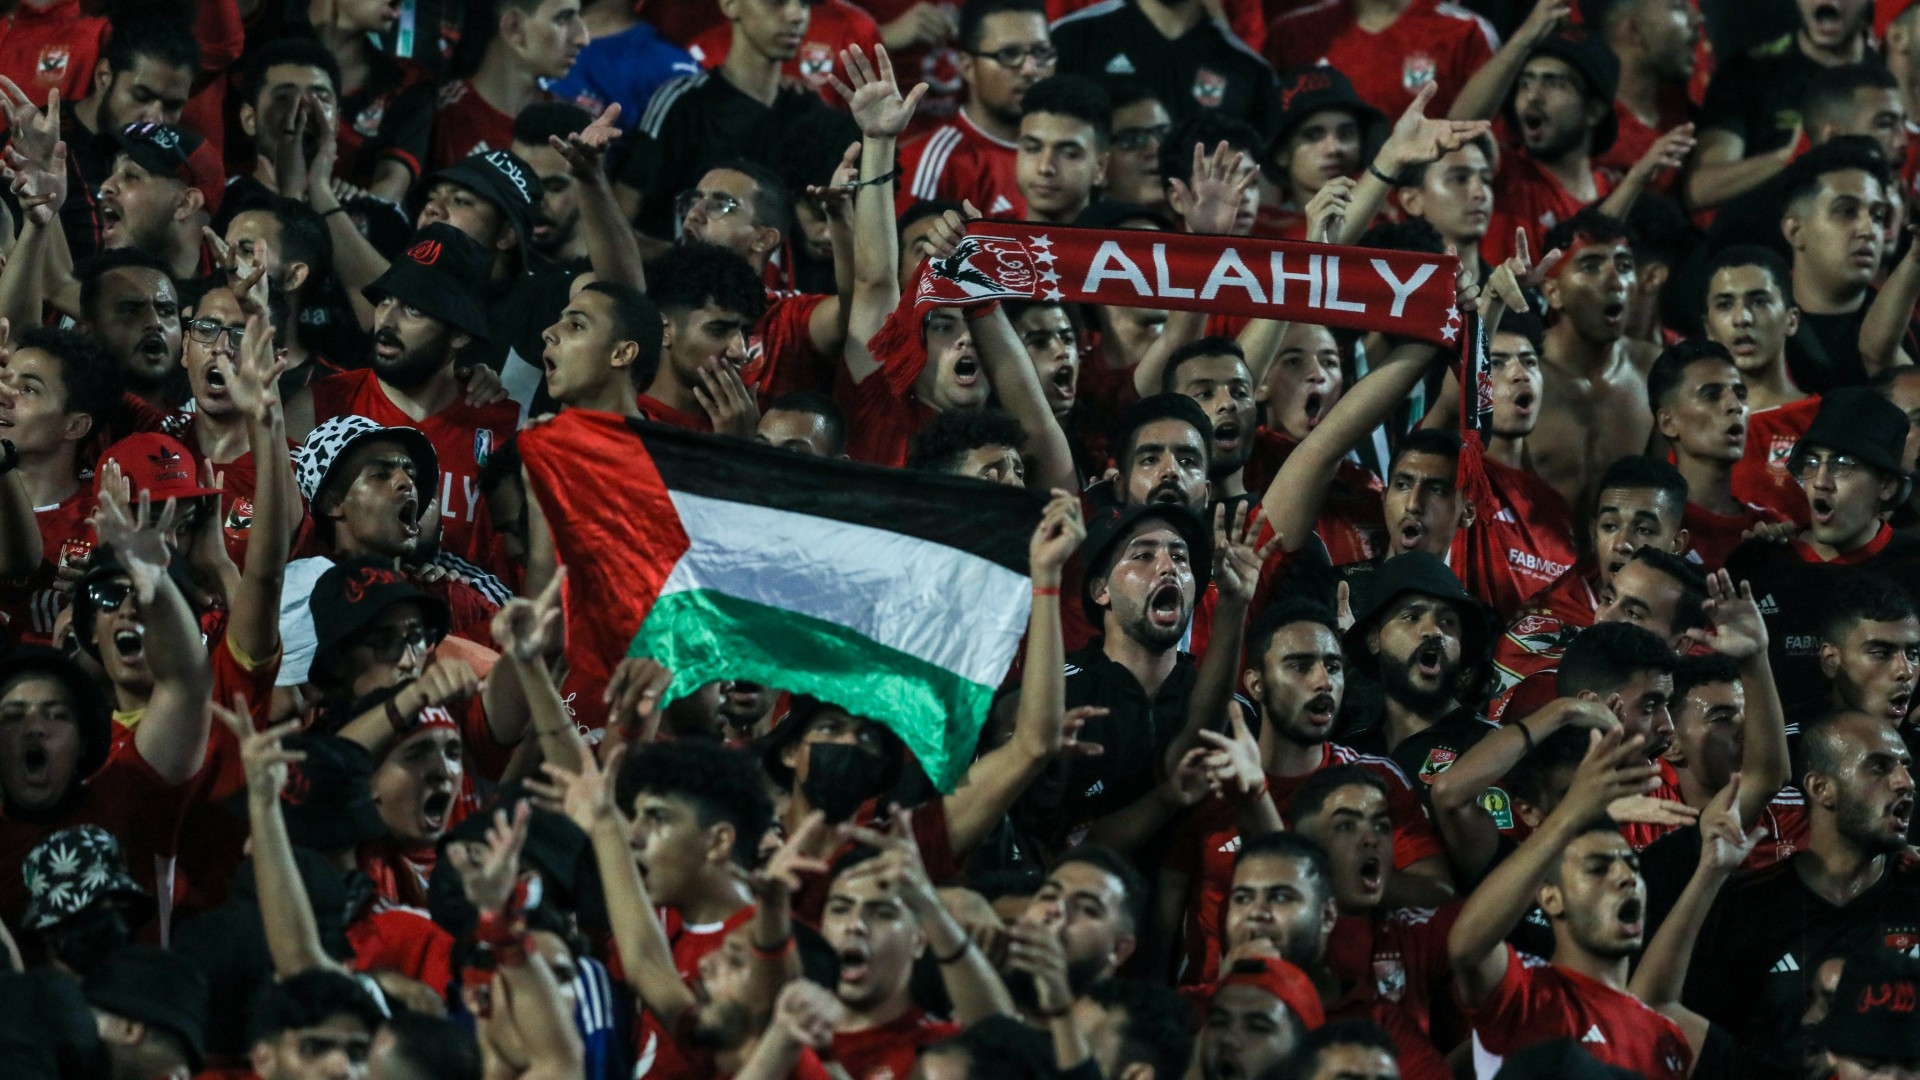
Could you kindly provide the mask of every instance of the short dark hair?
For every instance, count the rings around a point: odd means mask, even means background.
[[[1547,252],[1556,249],[1571,252],[1576,242],[1599,243],[1625,242],[1631,247],[1635,240],[1624,221],[1601,212],[1595,205],[1584,208],[1565,220],[1559,222],[1547,231],[1542,246]]]
[[[1728,364],[1734,363],[1731,353],[1720,343],[1704,338],[1688,338],[1668,347],[1658,355],[1647,376],[1647,392],[1650,408],[1657,412],[1683,383],[1687,369],[1698,362],[1719,361]]]
[[[1671,648],[1651,631],[1631,623],[1611,622],[1597,624],[1580,632],[1567,647],[1556,673],[1556,688],[1561,697],[1574,697],[1583,692],[1592,692],[1603,696],[1617,691],[1637,674],[1644,672],[1672,674],[1677,660]]]
[[[1322,1053],[1335,1047],[1354,1046],[1381,1051],[1398,1062],[1399,1050],[1391,1035],[1377,1023],[1368,1019],[1347,1019],[1329,1022],[1317,1029],[1306,1032],[1287,1059],[1260,1076],[1257,1080],[1287,1080],[1315,1075]]]
[[[957,201],[938,199],[918,200],[900,214],[896,220],[897,235],[904,236],[905,232],[914,225],[928,218],[942,215],[948,211],[964,214],[964,205]]]
[[[974,410],[947,410],[937,413],[929,424],[913,437],[905,465],[909,469],[940,473],[951,473],[956,470],[969,452],[988,446],[1003,446],[1019,451],[1025,446],[1027,435],[1019,421],[1009,414],[994,407]]]
[[[1683,556],[1644,545],[1636,549],[1628,561],[1642,563],[1664,574],[1681,585],[1681,594],[1676,604],[1674,630],[1679,631],[1705,627],[1711,624],[1704,607],[1707,596],[1706,578],[1700,567]]]
[[[645,270],[649,297],[666,316],[679,317],[709,304],[757,321],[766,305],[766,286],[744,258],[726,247],[706,242],[687,242],[676,245],[647,264]]]
[[[1291,826],[1297,828],[1297,822],[1318,814],[1332,794],[1342,788],[1353,786],[1363,786],[1375,789],[1384,799],[1390,796],[1388,785],[1378,774],[1357,764],[1346,764],[1323,767],[1309,774],[1289,799],[1286,814]]]
[[[1139,78],[1102,76],[1095,81],[1107,93],[1111,108],[1115,111],[1148,101],[1162,103],[1158,93],[1150,86]]]
[[[1204,357],[1231,356],[1244,365],[1246,361],[1245,352],[1236,340],[1228,337],[1211,335],[1202,337],[1179,347],[1167,358],[1162,373],[1161,392],[1176,392],[1178,367],[1192,360]]]
[[[1423,185],[1428,170],[1438,162],[1433,162],[1408,166],[1402,169],[1394,178],[1396,188],[1415,188]],[[1493,136],[1489,133],[1482,133],[1467,140],[1461,149],[1470,146],[1480,149],[1490,168],[1498,161],[1498,153]]]
[[[144,57],[170,67],[196,72],[200,64],[200,48],[192,31],[194,15],[189,5],[172,12],[151,10],[114,12],[110,17],[109,37],[101,51],[101,57],[115,74],[131,70],[138,58]]]
[[[150,270],[160,273],[170,281],[174,281],[171,267],[157,256],[136,248],[120,248],[103,251],[82,261],[74,267],[73,276],[81,285],[79,304],[83,317],[90,317],[99,299],[100,281],[106,274],[118,269],[135,268]]]
[[[1234,858],[1235,869],[1250,859],[1258,857],[1273,857],[1304,863],[1307,871],[1306,876],[1314,881],[1319,892],[1318,901],[1324,901],[1332,896],[1331,867],[1328,855],[1320,845],[1296,832],[1276,832],[1250,839],[1244,839]]]
[[[1125,902],[1125,913],[1134,931],[1146,927],[1149,922],[1150,887],[1146,879],[1134,864],[1109,848],[1094,843],[1082,843],[1071,848],[1053,861],[1052,868],[1074,863],[1091,866],[1116,878],[1122,885]]]
[[[242,73],[240,92],[240,104],[257,108],[259,95],[265,86],[268,71],[274,66],[289,65],[319,69],[326,74],[336,95],[343,91],[340,64],[330,49],[313,38],[289,37],[273,40],[259,47],[248,59]]]
[[[1810,133],[1839,113],[1851,107],[1855,92],[1865,89],[1899,91],[1898,80],[1884,65],[1855,62],[1820,68],[1812,75],[1802,93],[1799,109]]]
[[[592,123],[593,117],[580,105],[564,101],[541,101],[525,105],[515,117],[512,126],[512,141],[539,147],[548,146],[550,136],[565,140],[567,136],[580,133]]]
[[[309,294],[317,290],[321,282],[333,273],[333,243],[325,221],[307,202],[276,195],[257,201],[250,201],[237,208],[238,213],[257,211],[268,213],[273,217],[279,230],[279,248],[283,262],[298,262],[306,265],[310,271],[297,294]]]
[[[1753,266],[1765,271],[1788,306],[1793,305],[1791,270],[1787,262],[1777,251],[1762,245],[1751,243],[1740,243],[1723,248],[1708,264],[1703,279],[1703,301],[1710,301],[1712,280],[1720,271],[1731,268]]]
[[[1689,693],[1700,686],[1740,682],[1739,663],[1730,657],[1718,654],[1678,657],[1673,673],[1675,713],[1679,712],[1677,705]]]
[[[1623,222],[1631,238],[1630,246],[1637,263],[1659,262],[1672,267],[1683,261],[1696,232],[1685,211],[1678,202],[1669,196],[1656,192],[1646,192],[1643,197],[1635,200]]]
[[[1226,142],[1230,148],[1248,155],[1248,160],[1257,160],[1263,152],[1264,142],[1258,130],[1246,122],[1213,110],[1195,110],[1186,118],[1176,120],[1166,139],[1162,142],[1159,154],[1160,175],[1163,183],[1176,179],[1191,182],[1194,147],[1201,144],[1209,154],[1220,142]]]
[[[757,863],[759,843],[773,822],[773,806],[767,791],[767,780],[756,757],[745,751],[730,749],[704,740],[682,739],[650,744],[627,756],[616,779],[616,798],[623,811],[629,812],[636,799],[646,793],[690,802],[703,829],[724,821],[736,829],[732,856],[736,864],[750,868]]]
[[[1452,430],[1437,428],[1416,428],[1403,436],[1390,457],[1388,470],[1389,478],[1400,460],[1406,455],[1412,453],[1423,453],[1448,458],[1458,462],[1461,450],[1460,436]]]
[[[1267,607],[1253,622],[1247,633],[1246,663],[1251,667],[1260,667],[1272,641],[1280,630],[1297,623],[1311,623],[1329,629],[1338,643],[1341,633],[1336,616],[1332,609],[1317,600],[1295,596],[1284,599]]]
[[[1794,212],[1795,205],[1818,194],[1823,177],[1837,172],[1862,171],[1878,181],[1884,189],[1890,189],[1895,182],[1891,168],[1877,142],[1866,136],[1840,136],[1812,148],[1783,171],[1781,183],[1789,213]]]
[[[54,357],[58,364],[66,395],[65,412],[89,415],[93,421],[93,434],[101,436],[119,413],[123,379],[117,363],[94,337],[74,331],[30,326],[17,334],[12,344],[12,350],[37,349]]]
[[[1605,470],[1596,489],[1596,494],[1611,489],[1638,490],[1651,490],[1672,498],[1677,509],[1684,508],[1689,496],[1687,481],[1671,463],[1648,455],[1626,455],[1618,459]]]
[[[380,1007],[354,977],[331,970],[311,969],[269,985],[255,1010],[250,1030],[252,1043],[273,1040],[286,1031],[317,1026],[336,1016],[348,1016],[364,1025],[370,1035],[377,1031],[385,1018]]]
[[[814,416],[820,418],[828,440],[830,454],[837,456],[845,452],[848,438],[846,415],[829,395],[816,391],[792,391],[770,402],[765,412],[790,411]]]
[[[634,341],[638,347],[638,356],[629,369],[630,380],[637,388],[649,385],[657,374],[663,342],[660,311],[646,294],[624,283],[607,279],[598,279],[583,287],[582,291],[593,291],[609,297],[612,309],[614,341]]]
[[[1524,337],[1537,353],[1544,352],[1545,343],[1544,339],[1545,328],[1537,313],[1530,311],[1507,311],[1502,317],[1494,334],[1513,334]]]
[[[1093,129],[1095,149],[1105,150],[1111,138],[1112,106],[1104,91],[1092,80],[1074,75],[1055,75],[1040,81],[1027,91],[1022,102],[1023,115],[1046,114],[1066,116],[1087,124]]]
[[[1043,21],[1047,21],[1047,11],[1044,0],[965,0],[959,11],[956,37],[962,49],[970,52],[978,49],[983,42],[985,20],[994,14],[1009,13],[1038,15]]]
[[[758,163],[742,158],[731,158],[713,164],[705,171],[724,170],[736,172],[749,178],[754,184],[754,210],[753,223],[756,228],[773,228],[785,235],[792,231],[792,208],[786,182],[772,170]]]
[[[1820,597],[1821,637],[1823,642],[1837,645],[1861,622],[1895,622],[1920,616],[1920,610],[1911,594],[1897,582],[1873,572],[1850,568],[1848,572],[1836,576],[1826,583]]]
[[[400,1011],[386,1022],[386,1029],[393,1034],[396,1061],[408,1074],[407,1080],[480,1080],[482,1069],[478,1045],[472,1034],[450,1020],[412,1011]]]
[[[1114,1075],[1120,1075],[1128,1064],[1143,1063],[1150,1067],[1156,1080],[1178,1080],[1192,1058],[1195,1035],[1190,1004],[1172,987],[1133,979],[1107,978],[1091,985],[1084,996],[1109,1012],[1120,1010],[1126,1017],[1119,1029]]]

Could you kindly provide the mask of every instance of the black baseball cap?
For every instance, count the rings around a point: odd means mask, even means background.
[[[147,172],[177,179],[202,192],[206,212],[211,216],[217,214],[225,191],[224,169],[217,151],[198,134],[189,129],[173,125],[146,122],[131,124],[112,134],[119,150]]]
[[[155,946],[135,944],[118,949],[85,974],[84,995],[88,1005],[114,1015],[166,1031],[175,1036],[187,1054],[190,1071],[197,1073],[205,1067],[204,1020],[210,994],[207,980],[195,966],[179,954]]]
[[[1113,508],[1094,514],[1087,523],[1087,534],[1080,550],[1087,585],[1106,574],[1112,550],[1144,524],[1162,522],[1171,526],[1188,546],[1190,565],[1194,576],[1196,603],[1209,584],[1212,566],[1212,533],[1195,513],[1183,505],[1171,503],[1150,503]],[[1090,587],[1081,597],[1082,609],[1095,627],[1102,625],[1104,611],[1092,602]]]
[[[362,290],[365,297],[377,306],[388,295],[483,341],[489,339],[491,322],[484,302],[493,261],[475,240],[447,223],[436,222],[416,231],[403,255],[392,262],[377,280]]]
[[[1905,477],[1904,454],[1909,422],[1905,412],[1869,387],[1842,387],[1822,395],[1816,416],[1806,432],[1793,446],[1789,460],[1797,464],[1802,455],[1814,448],[1823,448],[1836,453],[1849,455],[1884,472]]]
[[[317,662],[359,635],[390,606],[408,601],[419,605],[429,630],[440,638],[450,631],[450,609],[446,601],[418,588],[388,561],[372,557],[342,560],[326,570],[315,583],[310,602],[316,637],[314,656]]]
[[[1890,1062],[1910,1068],[1920,1063],[1920,1016],[1916,1016],[1916,1001],[1920,999],[1920,960],[1877,946],[1847,956],[1828,1014],[1813,1031],[1814,1041],[1837,1055]]]
[[[1618,135],[1618,119],[1614,106],[1620,75],[1620,61],[1603,40],[1581,28],[1564,26],[1535,45],[1528,58],[1544,55],[1562,60],[1581,77],[1591,98],[1606,104],[1605,113],[1592,135],[1588,153],[1597,157],[1612,147]],[[1514,99],[1510,96],[1507,108],[1511,114]]]
[[[523,246],[529,241],[535,205],[541,196],[538,177],[527,162],[507,150],[490,150],[472,154],[428,177],[422,190],[430,191],[433,185],[443,182],[452,183],[471,191],[499,209],[514,229]]]

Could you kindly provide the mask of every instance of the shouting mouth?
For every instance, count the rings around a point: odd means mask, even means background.
[[[972,387],[978,383],[980,376],[980,370],[978,360],[971,356],[962,356],[955,361],[953,367],[954,380],[956,385],[962,387]]]
[[[396,512],[398,521],[408,539],[412,539],[418,536],[420,532],[420,507],[417,498],[410,497],[402,501]]]
[[[870,956],[866,948],[856,945],[848,945],[838,951],[837,956],[839,963],[839,979],[841,983],[858,985],[864,981],[868,974]]]
[[[1376,895],[1382,891],[1384,886],[1384,862],[1379,856],[1371,856],[1363,861],[1359,869],[1359,877],[1361,886],[1368,895]]]
[[[1813,523],[1817,525],[1830,525],[1836,517],[1836,509],[1831,500],[1823,496],[1810,496],[1808,502]]]
[[[1237,450],[1240,446],[1242,431],[1238,422],[1228,420],[1217,424],[1214,429],[1214,441],[1216,449],[1222,452]]]
[[[1158,626],[1170,628],[1179,626],[1183,608],[1181,592],[1177,585],[1169,583],[1158,587],[1149,598],[1147,613],[1151,622]]]
[[[1417,548],[1426,534],[1425,526],[1415,521],[1409,521],[1402,524],[1396,537],[1396,541],[1402,551],[1410,551]]]
[[[453,793],[447,789],[437,789],[430,792],[423,798],[421,806],[421,820],[425,832],[432,834],[438,833],[446,827],[453,804]]]
[[[1437,681],[1443,673],[1445,658],[1444,648],[1438,640],[1430,640],[1415,651],[1412,657],[1412,664],[1414,671],[1427,680]]]
[[[1075,382],[1075,374],[1071,366],[1063,366],[1055,369],[1051,377],[1051,384],[1056,398],[1064,402],[1071,402],[1076,399],[1077,389]]]
[[[137,665],[144,657],[144,631],[141,626],[119,628],[115,632],[111,641],[115,654],[124,665]]]

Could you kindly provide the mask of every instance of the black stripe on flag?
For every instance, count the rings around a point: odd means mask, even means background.
[[[886,530],[960,550],[1025,575],[1029,572],[1029,544],[1045,502],[1039,495],[1019,488],[972,479],[812,457],[740,439],[717,437],[639,420],[630,420],[668,489]]]

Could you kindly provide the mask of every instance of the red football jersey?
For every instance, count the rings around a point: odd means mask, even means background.
[[[794,391],[817,390],[828,382],[834,359],[817,352],[811,338],[811,321],[817,309],[830,296],[768,289],[766,306],[747,345],[748,360],[741,370],[742,380],[755,391],[763,410],[774,399]]]
[[[896,212],[903,213],[919,200],[969,200],[988,217],[1025,218],[1026,206],[1017,186],[1016,171],[1017,146],[1002,140],[976,125],[961,108],[953,120],[903,145],[899,154],[901,173],[905,179],[896,196]]]
[[[70,601],[70,594],[55,589],[60,565],[78,566],[90,554],[95,536],[89,519],[97,503],[89,485],[83,484],[80,490],[61,503],[35,508],[35,519],[41,533],[43,549],[41,565],[32,574],[0,580],[0,619],[21,644],[51,645],[54,622]]]
[[[928,88],[907,131],[908,135],[929,130],[953,117],[965,98],[964,84],[959,70],[960,44],[955,38],[934,46],[919,46],[890,55],[899,85],[907,88],[924,81]],[[921,2],[930,2],[957,25],[960,0],[856,0],[881,25],[891,23]],[[664,0],[651,0],[656,6],[667,6]]]
[[[859,1030],[836,1032],[832,1045],[832,1059],[842,1066],[851,1080],[901,1080],[914,1072],[919,1049],[957,1035],[961,1029],[959,1025],[933,1019],[917,1007],[888,1023]]]
[[[871,59],[880,40],[878,24],[871,15],[845,0],[817,0],[810,8],[810,17],[804,37],[795,56],[782,65],[782,75],[802,81],[815,88],[830,106],[844,109],[845,101],[830,87],[829,78],[837,69],[839,52],[857,46]],[[687,48],[703,67],[711,69],[723,64],[731,50],[732,26],[722,18],[693,39]]]
[[[874,371],[862,382],[854,384],[843,364],[836,373],[834,397],[845,413],[848,431],[848,454],[854,460],[898,468],[904,466],[910,440],[933,420],[936,410],[915,398],[896,396],[889,385],[886,371]]]
[[[633,1075],[651,1080],[689,1080],[714,1075],[710,1051],[684,1045],[652,1011],[641,1008],[641,1021],[634,1029],[637,1064]],[[676,969],[682,980],[691,987],[697,983],[700,961],[721,947],[728,935],[754,917],[755,908],[748,905],[719,923],[691,925],[683,922],[676,909],[664,908],[659,910],[673,954]],[[613,971],[619,973],[616,956]]]
[[[659,424],[702,433],[713,433],[711,419],[703,412],[699,413],[684,412],[666,404],[648,394],[640,394],[637,400],[638,407],[644,418]]]
[[[1240,846],[1237,804],[1216,796],[1197,807],[1181,825],[1165,862],[1166,868],[1189,875],[1184,982],[1206,982],[1215,979],[1221,952],[1226,898],[1231,888],[1235,856]],[[1319,768],[1355,764],[1381,777],[1389,789],[1388,805],[1394,828],[1394,863],[1398,870],[1445,851],[1406,775],[1390,760],[1361,753],[1341,744],[1325,743]],[[1289,815],[1290,800],[1313,772],[1290,777],[1267,774],[1268,789],[1283,817]]]
[[[1366,561],[1374,555],[1377,539],[1385,528],[1381,503],[1384,483],[1367,469],[1343,458],[1336,469],[1333,483],[1327,491],[1314,530],[1327,548],[1330,563],[1337,566]],[[1249,491],[1262,491],[1276,478],[1282,465],[1298,443],[1282,430],[1265,429],[1259,433],[1244,476]]]
[[[1507,945],[1508,965],[1500,984],[1486,999],[1468,1010],[1474,1025],[1474,1056],[1479,1075],[1494,1076],[1503,1057],[1529,1045],[1561,1037],[1573,1038],[1597,1061],[1637,1072],[1651,1080],[1687,1080],[1694,1055],[1683,1033],[1673,1022],[1634,997],[1581,974],[1523,954]]]
[[[1662,97],[1660,114],[1652,127],[1643,122],[1633,110],[1618,100],[1613,104],[1619,131],[1612,146],[1592,161],[1595,168],[1606,173],[1616,185],[1640,158],[1644,156],[1661,136],[1689,120],[1685,87],[1665,86]],[[1655,174],[1647,189],[1670,195],[1678,183],[1679,170],[1665,169]]]
[[[1741,502],[1768,508],[1785,520],[1791,520],[1804,527],[1811,522],[1804,492],[1788,471],[1788,461],[1793,445],[1804,435],[1818,411],[1820,398],[1811,396],[1801,400],[1749,414],[1745,454],[1733,471],[1733,493]]]
[[[515,434],[519,408],[509,401],[477,408],[461,400],[418,422],[395,405],[371,369],[330,376],[311,383],[315,424],[342,415],[359,415],[387,427],[413,427],[424,433],[434,446],[440,471],[438,492],[422,492],[422,500],[438,498],[441,518],[441,549],[498,575],[510,572],[481,490],[480,477],[486,462]]]
[[[1356,24],[1353,0],[1323,0],[1276,17],[1265,34],[1265,55],[1276,71],[1311,65],[1328,65],[1347,75],[1361,98],[1393,119],[1406,109],[1422,86],[1430,82],[1439,84],[1427,115],[1442,117],[1471,76],[1490,59],[1499,42],[1491,24],[1463,6],[1441,0],[1414,0],[1386,27],[1373,33]]]
[[[1328,1020],[1362,1017],[1378,1022],[1392,1036],[1399,1051],[1401,1079],[1450,1080],[1452,1074],[1435,1042],[1450,1044],[1464,1035],[1464,1022],[1450,992],[1453,977],[1446,941],[1462,904],[1454,903],[1442,908],[1409,908],[1378,912],[1366,917],[1341,916],[1328,940],[1324,963],[1342,984],[1351,988],[1345,999],[1328,1007]],[[1436,1037],[1435,1012],[1440,1013],[1439,1033]]]
[[[12,80],[36,106],[45,107],[50,90],[59,89],[62,102],[78,102],[88,95],[101,50],[109,35],[108,19],[84,14],[78,0],[58,0],[42,7],[24,1],[12,7],[10,14],[0,23],[0,74]]]
[[[1563,497],[1536,474],[1485,458],[1482,463],[1497,508],[1493,514],[1478,518],[1465,534],[1466,550],[1465,585],[1494,607],[1505,620],[1514,617],[1532,596],[1553,583],[1577,561],[1577,548],[1570,529],[1574,516]]]
[[[514,117],[496,108],[480,95],[468,79],[448,81],[440,91],[434,118],[428,169],[434,171],[444,168],[476,152],[510,148]]]
[[[1786,516],[1770,508],[1744,503],[1740,512],[1734,515],[1717,514],[1689,502],[1683,512],[1683,527],[1689,532],[1689,546],[1684,556],[1710,574],[1724,565],[1727,555],[1742,541],[1744,533],[1757,525],[1789,521]]]
[[[1531,251],[1545,252],[1544,236],[1557,223],[1571,218],[1588,203],[1563,188],[1558,179],[1523,151],[1515,139],[1504,140],[1494,183],[1494,208],[1486,236],[1482,243],[1483,258],[1492,266],[1513,256],[1513,237],[1516,228],[1525,229]],[[1604,199],[1613,186],[1606,174],[1596,169],[1593,173],[1597,199]]]
[[[353,951],[352,967],[359,972],[396,971],[434,987],[448,986],[452,976],[451,957],[454,937],[422,914],[406,909],[392,909],[368,913],[348,924],[344,932]]]
[[[1526,677],[1556,667],[1569,631],[1591,627],[1598,602],[1587,567],[1577,565],[1559,576],[1552,585],[1536,594],[1498,640],[1494,652],[1495,695],[1487,715],[1497,723],[1500,719],[1509,693]]]

